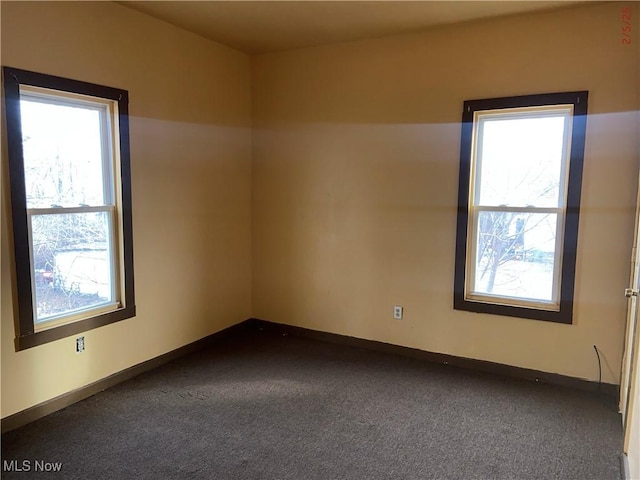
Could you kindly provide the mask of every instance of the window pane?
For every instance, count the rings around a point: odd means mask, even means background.
[[[110,215],[106,212],[63,214],[37,215],[31,216],[34,271],[36,322],[45,320],[50,316],[63,314],[78,309],[98,306],[112,301],[112,265],[110,253]]]
[[[518,206],[557,207],[562,205],[563,200],[559,198],[562,172],[565,116],[554,116],[550,117],[540,117],[505,119],[481,119],[478,159],[479,170],[477,174],[477,205],[497,205]]]
[[[20,101],[23,142],[25,177],[27,200],[27,208],[47,208],[55,206],[105,205],[104,190],[100,111],[96,109],[74,107],[28,100]]]
[[[495,295],[546,301],[553,301],[554,275],[554,267],[557,214],[499,212],[484,212],[478,214],[478,232],[475,263],[475,286],[473,293]]]

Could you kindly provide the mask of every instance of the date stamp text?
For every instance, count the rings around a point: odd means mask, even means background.
[[[631,28],[632,30],[631,21],[631,8],[627,7],[623,7],[621,10],[621,33],[622,37],[621,40],[623,45],[631,45]]]

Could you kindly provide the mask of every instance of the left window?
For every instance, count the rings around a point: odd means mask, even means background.
[[[134,316],[133,262],[130,164],[128,122],[128,93],[124,90],[7,67],[3,67],[14,250],[18,307],[16,349],[25,349]]]

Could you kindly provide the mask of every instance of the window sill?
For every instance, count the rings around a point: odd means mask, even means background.
[[[133,317],[136,315],[136,306],[131,306],[111,311],[82,320],[18,337],[15,340],[16,351],[26,350],[26,349],[41,345],[90,330]]]
[[[529,308],[521,306],[499,304],[468,300],[464,299],[463,295],[456,294],[454,300],[454,309],[478,313],[482,313],[528,319],[544,321],[567,324],[572,324],[572,306],[568,301],[566,304],[561,303],[559,310],[544,310],[537,308]]]

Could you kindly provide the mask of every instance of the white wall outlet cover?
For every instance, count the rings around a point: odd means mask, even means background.
[[[76,338],[76,353],[81,353],[84,351],[85,347],[85,343],[84,336],[83,336]]]
[[[394,318],[397,319],[402,319],[403,315],[403,307],[398,305],[394,305],[393,310]]]

